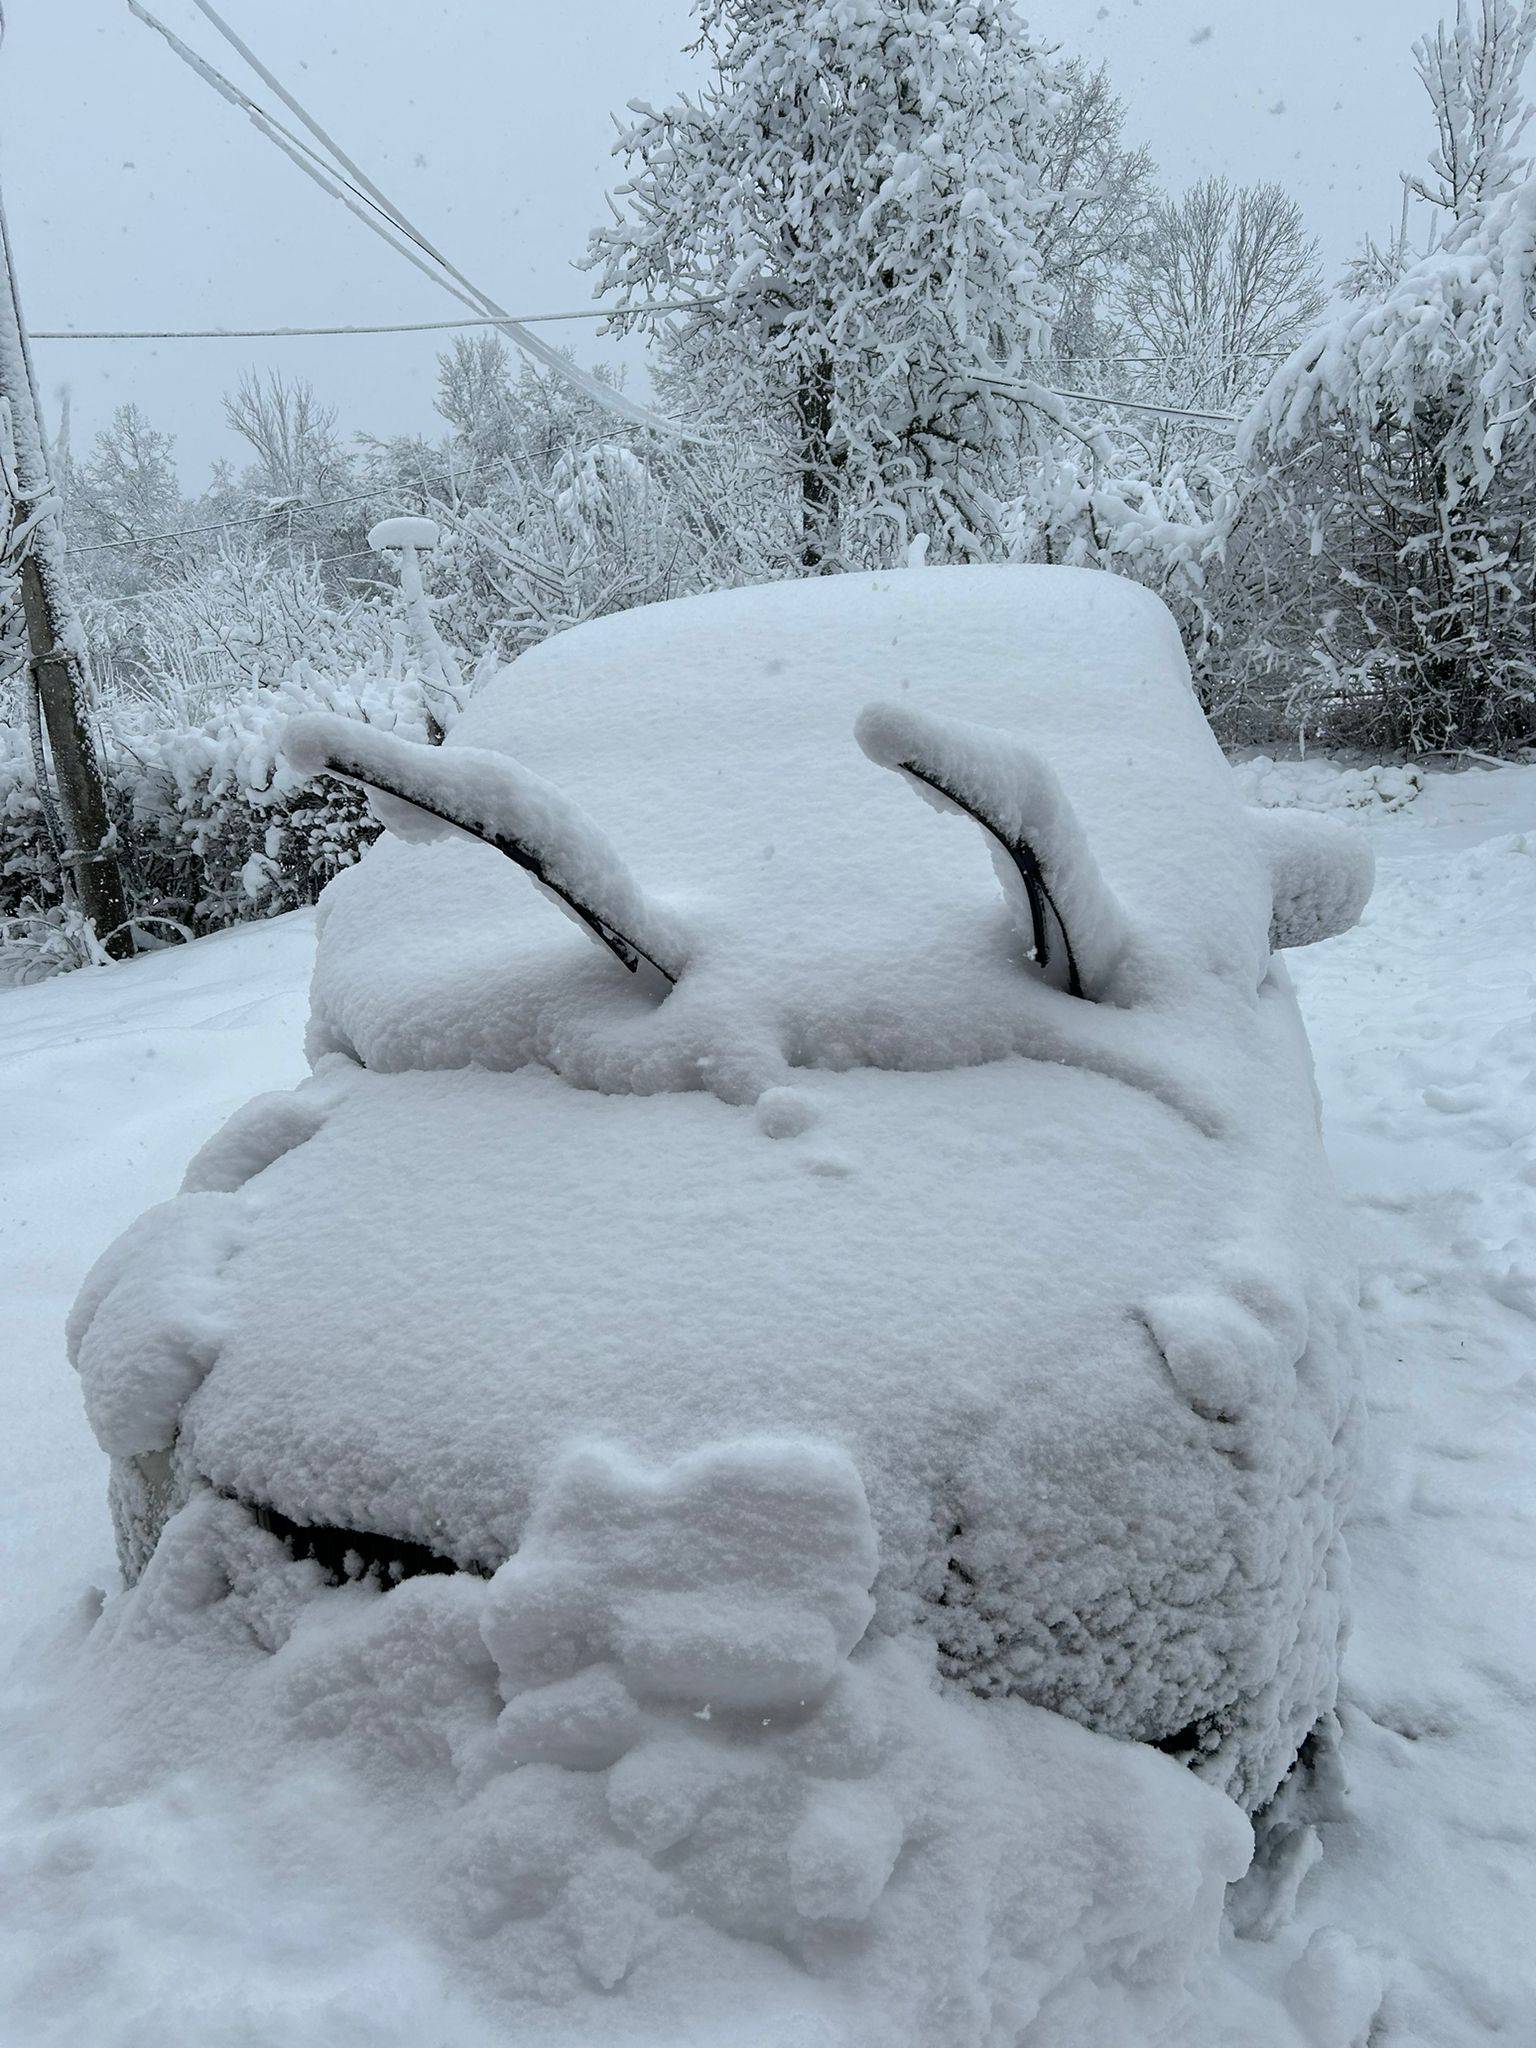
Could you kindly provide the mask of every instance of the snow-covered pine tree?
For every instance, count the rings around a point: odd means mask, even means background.
[[[818,570],[899,560],[919,533],[928,534],[931,557],[997,554],[997,504],[1052,466],[1065,415],[1031,369],[1050,349],[1054,294],[1043,279],[1036,224],[1060,199],[1041,175],[1053,104],[1053,63],[1007,0],[699,0],[699,44],[714,73],[700,93],[659,110],[637,101],[615,148],[630,168],[610,225],[593,234],[587,260],[618,303],[616,326],[660,323],[624,309],[648,300],[709,300],[661,331],[720,426],[771,438],[799,496],[801,564]]]

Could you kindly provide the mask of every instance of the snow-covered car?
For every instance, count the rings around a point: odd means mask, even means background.
[[[241,1110],[191,1165],[183,1194],[137,1223],[88,1280],[71,1331],[131,1583],[175,1516],[231,1519],[319,1580],[478,1574],[518,1754],[614,1770],[650,1709],[789,1722],[829,1695],[859,1641],[924,1644],[955,1693],[1012,1697],[1181,1759],[1251,1813],[1269,1800],[1335,1699],[1355,1401],[1356,1285],[1319,1135],[1307,1044],[1278,949],[1345,929],[1369,894],[1370,858],[1344,827],[1245,808],[1193,694],[1175,623],[1157,599],[1118,578],[1069,569],[966,567],[819,579],[677,601],[601,620],[544,642],[483,687],[439,750],[333,718],[299,720],[287,744],[297,774],[340,773],[366,785],[389,832],[323,899],[305,1085]]]

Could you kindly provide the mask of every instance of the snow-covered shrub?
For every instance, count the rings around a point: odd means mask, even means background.
[[[1405,274],[1381,301],[1353,310],[1318,335],[1284,367],[1247,426],[1243,451],[1265,474],[1270,518],[1320,584],[1319,625],[1306,653],[1301,693],[1317,729],[1377,744],[1417,748],[1516,746],[1536,731],[1536,652],[1530,630],[1536,571],[1536,429],[1529,397],[1536,374],[1536,182],[1525,181],[1453,229],[1444,246]]]
[[[1206,661],[1218,631],[1210,584],[1221,571],[1237,494],[1231,478],[1214,464],[1202,463],[1187,469],[1176,461],[1150,477],[1139,475],[1130,452],[1102,435],[1091,460],[1063,460],[1041,486],[1033,503],[1019,499],[1006,508],[1003,524],[1007,560],[1056,562],[1096,568],[1127,576],[1158,593],[1179,618],[1197,687],[1204,681]]]
[[[99,593],[86,607],[86,635],[109,654],[97,672],[96,733],[109,809],[136,931],[143,943],[166,942],[312,902],[331,875],[354,859],[378,829],[360,796],[336,783],[301,789],[278,757],[277,736],[289,716],[323,709],[417,735],[425,732],[426,699],[405,610],[380,586],[338,594],[311,542],[295,546],[238,531],[222,535],[203,556],[184,560],[163,584],[128,594]],[[0,700],[0,941],[11,980],[84,963],[94,957],[62,889],[57,840],[39,778],[22,677],[17,672]]]
[[[416,739],[426,735],[420,686],[381,664],[346,678],[326,677],[299,662],[277,686],[233,696],[200,724],[183,724],[134,699],[119,697],[104,706],[99,736],[109,804],[135,920],[152,941],[204,932],[311,903],[333,874],[355,860],[379,829],[359,791],[333,781],[305,786],[283,762],[277,744],[286,721],[303,711],[337,712]],[[13,975],[79,963],[24,728],[0,722],[0,931]]]
[[[589,618],[678,594],[690,589],[683,536],[672,524],[664,494],[641,459],[626,448],[606,449],[600,444],[560,456],[547,476],[513,474],[496,482],[480,503],[455,505],[433,500],[432,511],[444,533],[434,557],[435,580],[445,593],[440,615],[450,637],[510,656],[554,632]]]
[[[1464,746],[1508,750],[1536,734],[1536,648],[1531,629],[1536,570],[1536,182],[1513,148],[1529,113],[1519,98],[1520,68],[1536,41],[1536,9],[1488,0],[1476,11],[1462,0],[1455,32],[1417,49],[1440,129],[1434,184],[1420,189],[1446,212],[1440,244],[1416,264],[1357,272],[1357,283],[1375,290],[1311,337],[1278,372],[1238,440],[1272,550],[1287,549],[1315,624],[1290,650],[1292,706],[1317,733],[1413,750]]]
[[[89,583],[82,611],[102,697],[132,696],[171,722],[198,724],[236,695],[279,683],[301,659],[332,675],[363,666],[391,648],[396,623],[388,592],[373,582],[356,583],[376,566],[367,554],[349,564],[354,586],[338,592],[310,539],[239,528],[220,534],[200,555],[179,562],[149,587],[126,597],[91,595]]]
[[[13,685],[16,709],[0,722],[0,985],[53,971],[58,966],[81,964],[63,929],[66,914],[59,886],[60,868],[36,786],[29,735],[21,714],[21,688]]]
[[[573,442],[544,465],[506,464],[473,496],[432,496],[428,503],[443,535],[431,558],[436,616],[454,646],[477,650],[479,660],[504,660],[563,629],[610,613],[699,591],[770,579],[783,572],[794,538],[789,506],[764,487],[760,460],[749,450],[718,448],[682,451],[629,441],[620,431]]]
[[[215,717],[195,728],[152,728],[146,733],[118,732],[112,750],[113,780],[121,801],[119,827],[142,907],[177,918],[196,931],[280,912],[314,900],[330,876],[356,859],[378,830],[362,797],[341,785],[301,786],[282,761],[277,742],[287,719],[306,710],[329,710],[420,739],[426,736],[420,688],[381,672],[337,680],[299,663],[280,687],[235,698]]]

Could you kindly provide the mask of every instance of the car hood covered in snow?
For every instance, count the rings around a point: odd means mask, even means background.
[[[145,1218],[91,1276],[73,1328],[94,1426],[118,1460],[117,1505],[129,1570],[138,1569],[168,1508],[203,1481],[279,1522],[384,1534],[451,1564],[491,1572],[516,1551],[550,1471],[582,1444],[658,1469],[748,1437],[829,1445],[860,1476],[877,1542],[876,1628],[930,1636],[950,1676],[1182,1754],[1250,1808],[1267,1798],[1334,1694],[1353,1393],[1355,1287],[1317,1134],[1307,1048],[1270,930],[1330,919],[1360,881],[1261,833],[1202,719],[1167,611],[1127,583],[1085,572],[1002,568],[902,572],[726,593],[609,618],[537,647],[482,690],[443,750],[509,754],[580,807],[620,856],[681,968],[664,1001],[562,918],[509,859],[461,836],[421,845],[390,837],[328,890],[313,994],[311,1083],[243,1110],[194,1163],[184,1195]],[[1075,996],[1038,968],[973,821],[928,813],[878,756],[926,718],[945,722],[963,766],[1000,735],[1049,765],[1090,849],[1108,912],[1080,936],[1092,986]]]

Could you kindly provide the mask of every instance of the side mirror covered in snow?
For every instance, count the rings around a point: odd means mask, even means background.
[[[1253,808],[1249,811],[1271,874],[1273,901],[1270,941],[1272,950],[1302,947],[1340,934],[1355,926],[1371,895],[1375,872],[1374,852],[1362,832],[1313,812]]]

